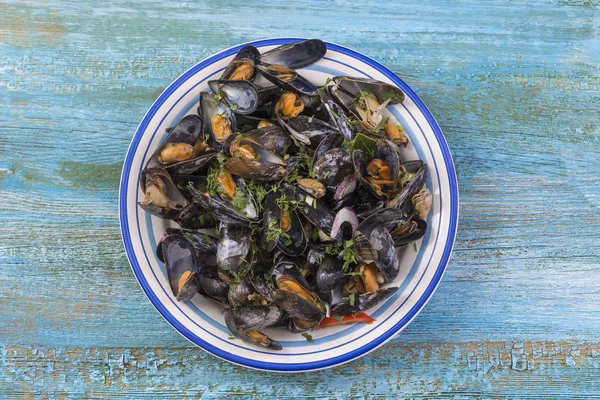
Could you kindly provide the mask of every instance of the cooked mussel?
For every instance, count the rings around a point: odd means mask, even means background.
[[[229,149],[232,157],[226,160],[223,167],[232,174],[246,178],[262,181],[275,181],[283,179],[288,173],[287,165],[283,159],[272,152],[261,146],[253,140],[241,139],[233,142]]]
[[[281,350],[282,346],[277,342],[271,339],[259,330],[275,325],[283,316],[283,312],[276,306],[248,306],[236,309],[232,309],[227,312],[225,316],[226,325],[232,334],[246,342],[274,350]]]
[[[214,93],[205,92],[201,92],[200,97],[200,110],[203,122],[203,131],[209,146],[214,149],[220,150],[227,139],[234,132],[236,125],[236,120],[233,111],[227,106],[216,99]]]
[[[294,70],[284,66],[275,64],[262,64],[257,67],[262,76],[264,77],[272,83],[280,87],[285,90],[291,91],[299,95],[313,96],[317,96],[319,92],[318,88],[305,78]]]
[[[311,116],[299,115],[298,116],[285,120],[279,117],[278,121],[294,138],[303,143],[310,146],[316,146],[327,136],[333,133],[338,132],[337,129],[326,122]]]
[[[255,65],[258,64],[260,57],[259,51],[252,45],[247,45],[240,49],[223,73],[220,78],[224,80],[244,80],[253,81],[255,74]]]
[[[169,235],[163,240],[161,245],[163,258],[170,286],[173,293],[179,301],[189,300],[198,292],[199,284],[197,277],[199,269],[196,253],[191,243],[181,235]]]
[[[168,219],[172,219],[177,217],[183,208],[187,205],[187,201],[171,179],[168,173],[162,169],[151,170],[146,172],[146,176],[144,196],[144,200],[138,203],[144,210],[159,218]]]
[[[304,108],[304,103],[300,97],[294,93],[289,91],[287,92],[283,92],[276,103],[275,102],[274,112],[279,120],[285,120],[296,117],[303,112]]]

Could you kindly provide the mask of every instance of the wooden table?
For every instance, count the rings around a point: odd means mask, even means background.
[[[342,398],[346,397],[473,398],[600,397],[600,6],[597,0],[435,2],[424,0],[402,2],[348,1],[323,2],[303,0],[279,4],[249,0],[239,4],[222,1],[182,2],[80,1],[0,1],[0,381],[0,398],[79,398],[83,397],[152,398]],[[308,374],[276,375],[248,370],[220,361],[188,343],[159,316],[137,284],[124,254],[117,217],[118,186],[122,162],[135,128],[155,98],[179,74],[215,51],[249,40],[277,36],[318,37],[354,48],[390,67],[418,92],[442,126],[457,165],[461,198],[460,223],[453,259],[436,294],[415,321],[390,343],[362,359],[334,369]]]

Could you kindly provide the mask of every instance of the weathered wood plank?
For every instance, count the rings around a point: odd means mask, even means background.
[[[0,319],[1,369],[0,397],[51,394],[57,396],[170,397],[222,397],[234,392],[244,397],[289,396],[341,397],[344,392],[354,395],[455,398],[466,397],[592,397],[598,366],[600,261],[600,127],[598,108],[600,101],[600,4],[596,1],[505,2],[501,1],[316,2],[303,0],[288,4],[268,4],[251,0],[236,5],[221,1],[181,2],[65,2],[51,1],[0,1]],[[117,209],[119,170],[134,129],[154,99],[178,75],[203,58],[229,45],[270,36],[315,36],[355,48],[392,68],[420,94],[443,128],[456,161],[461,195],[461,216],[455,254],[442,284],[422,314],[391,344],[364,359],[329,372],[284,377],[275,386],[268,375],[238,369],[192,348],[158,316],[139,288],[127,264],[119,236]],[[520,342],[534,369],[522,371],[517,351]],[[537,356],[547,344],[559,350]],[[352,392],[342,391],[350,381]],[[118,362],[122,352],[128,361]]]
[[[204,399],[238,397],[251,399],[342,398],[388,398],[392,392],[395,398],[463,399],[511,397],[526,398],[600,398],[596,385],[600,377],[600,344],[585,342],[486,342],[454,344],[432,342],[407,345],[394,343],[350,365],[308,374],[284,374],[274,379],[272,374],[233,367],[197,349],[127,348],[85,349],[78,348],[13,346],[0,347],[0,396],[7,398],[37,397],[76,398],[199,398]],[[234,379],[223,379],[232,373],[236,375]]]

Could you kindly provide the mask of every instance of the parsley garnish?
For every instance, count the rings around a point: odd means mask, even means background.
[[[333,315],[332,313],[331,318],[339,322],[343,322],[344,317],[340,315]]]
[[[226,93],[223,90],[219,89],[215,92],[214,97],[214,99],[217,101],[219,101],[223,99],[226,99],[227,97]]]
[[[305,332],[306,333],[302,333],[302,337],[303,335],[309,343],[312,343],[313,341],[313,337],[309,334]]]
[[[235,189],[234,196],[232,203],[232,206],[236,212],[245,215],[245,211],[244,211],[247,205],[247,200],[246,196],[242,190],[239,187]]]
[[[350,294],[348,297],[350,306],[354,306],[355,304],[355,294]]]

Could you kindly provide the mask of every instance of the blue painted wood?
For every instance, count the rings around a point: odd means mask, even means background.
[[[495,1],[319,2],[304,0],[278,5],[250,0],[238,5],[222,1],[180,2],[66,2],[0,2],[0,237],[0,397],[222,397],[234,393],[245,398],[377,396],[416,397],[597,397],[600,342],[599,284],[600,130],[600,21],[598,1],[559,1],[511,2]],[[359,361],[324,372],[276,377],[231,366],[192,347],[161,319],[140,290],[128,266],[119,235],[117,211],[119,171],[132,134],[150,104],[174,78],[201,59],[221,49],[244,41],[273,36],[314,36],[354,48],[392,68],[418,92],[442,126],[456,162],[461,195],[460,224],[454,255],[437,293],[416,320],[390,344]]]

